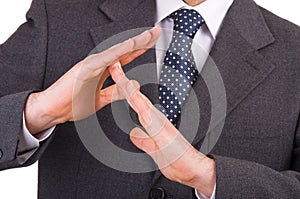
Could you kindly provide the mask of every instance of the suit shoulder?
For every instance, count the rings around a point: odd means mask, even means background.
[[[267,51],[271,54],[270,57],[274,57],[281,58],[282,61],[285,61],[285,67],[294,70],[296,69],[300,74],[300,27],[297,25],[276,15],[265,9],[260,7],[261,11],[263,15],[267,25],[275,40],[275,41],[271,46],[267,47]]]
[[[276,39],[280,39],[280,37],[283,37],[285,41],[289,40],[293,41],[293,43],[299,46],[300,46],[300,27],[297,25],[287,20],[282,18],[267,10],[261,7],[260,6],[261,11],[270,30]]]

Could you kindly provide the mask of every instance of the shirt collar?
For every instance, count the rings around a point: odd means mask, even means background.
[[[182,0],[156,0],[156,11],[155,22],[158,23],[165,19],[166,17],[175,11],[181,8],[192,9],[196,10],[200,15],[204,18],[206,25],[214,39],[216,38],[216,37],[227,12],[232,4],[234,0],[207,0],[204,2],[196,6],[192,7],[188,5]]]

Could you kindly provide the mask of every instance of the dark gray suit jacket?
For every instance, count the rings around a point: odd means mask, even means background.
[[[112,35],[128,29],[153,26],[154,20],[155,0],[34,0],[27,16],[27,23],[23,24],[0,48],[0,146],[1,152],[0,169],[5,169],[29,165],[39,158],[39,198],[148,198],[152,188],[160,187],[166,198],[194,198],[193,189],[166,179],[159,171],[137,174],[122,172],[109,168],[91,156],[80,141],[73,123],[60,124],[51,138],[44,142],[35,154],[25,164],[20,165],[16,159],[19,133],[21,129],[22,113],[26,99],[29,93],[47,88],[77,62],[82,59],[100,42]],[[300,28],[259,7],[251,0],[235,0],[227,15],[213,48],[211,54],[219,69],[225,85],[228,105],[224,128],[220,138],[210,155],[216,160],[217,170],[217,181],[216,198],[268,198],[273,199],[300,198],[300,127],[299,123],[300,99]],[[110,105],[97,113],[102,127],[109,139],[118,146],[130,151],[139,152],[131,143],[126,133],[122,132],[113,121]],[[196,148],[200,147],[208,127],[211,112],[208,91],[201,77],[195,85],[196,94],[199,99],[201,111],[201,119],[199,125],[198,133],[193,143]],[[126,67],[127,71],[137,65],[155,61],[155,54],[150,51]],[[154,102],[157,98],[156,88],[146,87],[142,91]],[[157,191],[155,198],[160,198],[161,192]],[[153,78],[157,69],[153,68]],[[113,82],[108,80],[107,85]]]

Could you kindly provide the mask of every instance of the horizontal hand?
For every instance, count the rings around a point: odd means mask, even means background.
[[[128,102],[138,115],[141,124],[145,128],[146,132],[138,128],[135,128],[131,131],[130,136],[131,141],[139,148],[151,156],[165,176],[171,180],[181,183],[194,188],[208,196],[212,195],[216,179],[215,162],[194,148],[159,110],[155,108],[149,100],[127,79],[119,63],[116,63],[109,68],[111,74],[119,89],[122,91]]]
[[[105,80],[110,75],[107,68],[118,61],[124,65],[130,62],[134,59],[142,54],[148,49],[154,45],[158,39],[160,34],[160,29],[158,26],[135,37],[114,46],[100,53],[91,55],[82,61],[78,63],[73,67],[58,80],[46,90],[38,93],[34,93],[30,95],[27,101],[25,109],[25,118],[26,124],[30,132],[34,134],[46,129],[52,126],[69,121],[79,120],[88,116],[115,100],[123,99],[124,97],[117,92],[112,100],[113,92],[116,87],[115,85],[102,89],[103,84]]]

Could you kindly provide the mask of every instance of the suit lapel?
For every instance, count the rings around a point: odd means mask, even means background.
[[[210,55],[217,67],[224,83],[226,94],[227,107],[226,116],[228,116],[251,92],[254,89],[265,80],[274,69],[275,65],[259,53],[259,50],[274,42],[274,39],[268,28],[262,15],[257,6],[254,2],[246,0],[236,0],[228,12],[226,16],[216,41],[211,51]],[[219,128],[220,123],[225,121],[225,115],[219,114],[213,121],[205,132],[200,132],[194,141],[195,144],[202,141],[207,132],[208,136],[204,139],[211,139],[211,143],[207,140],[206,141],[207,146],[202,146],[201,151],[208,152],[212,149],[215,139],[210,138],[216,138],[216,134]],[[210,64],[208,64],[204,67],[202,75],[207,75],[209,70]],[[210,115],[211,113],[202,112],[200,116]],[[200,87],[194,89],[197,90],[201,90],[202,84],[196,84]],[[199,98],[201,99],[202,94],[198,92]]]
[[[153,1],[141,0],[131,0],[133,1],[127,0],[120,1],[114,0],[106,0],[105,2],[98,6],[100,12],[104,13],[110,21],[109,23],[93,28],[90,31],[91,35],[93,39],[96,46],[105,40],[113,36],[122,32],[134,29],[138,29],[142,28],[153,27],[154,23],[154,9],[155,9]],[[128,36],[134,35],[138,34],[141,30],[134,33],[128,33]],[[128,38],[121,37],[120,42],[125,40]],[[110,46],[115,43],[111,41]]]

